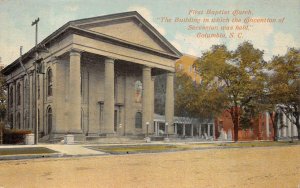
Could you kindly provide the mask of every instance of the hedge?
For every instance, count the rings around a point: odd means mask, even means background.
[[[4,129],[3,134],[3,144],[21,144],[25,142],[25,135],[28,134],[33,133],[29,130],[24,130],[8,129]]]

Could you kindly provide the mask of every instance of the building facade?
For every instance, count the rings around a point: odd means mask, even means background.
[[[135,11],[71,21],[57,30],[41,42],[38,46],[47,47],[47,51],[38,50],[39,58],[42,58],[41,65],[41,74],[36,74],[34,55],[37,49],[32,49],[21,57],[26,70],[20,66],[18,59],[7,67],[1,72],[5,75],[8,89],[8,118],[11,128],[34,130],[36,123],[41,136],[58,137],[68,133],[73,134],[79,139],[88,136],[145,135],[147,131],[154,134],[154,80],[156,75],[166,74],[166,86],[165,121],[173,126],[174,102],[174,95],[173,84],[175,68],[175,61],[182,55],[166,39],[141,16]]]

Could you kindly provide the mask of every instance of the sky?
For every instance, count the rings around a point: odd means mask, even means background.
[[[19,48],[23,45],[23,54],[28,51],[35,45],[35,28],[30,25],[36,18],[40,17],[39,28],[39,42],[45,38],[57,29],[69,21],[79,19],[136,10],[149,22],[170,42],[182,53],[197,56],[210,49],[211,45],[224,44],[231,50],[235,50],[238,45],[244,41],[249,41],[257,48],[264,51],[264,56],[265,60],[269,60],[275,55],[282,55],[286,53],[288,47],[300,47],[300,0],[262,0],[258,1],[242,0],[139,0],[44,0],[0,0],[0,55],[2,64],[9,64],[19,57]],[[221,26],[232,26],[236,27],[236,25],[243,26],[248,26],[249,30],[244,31],[202,30],[188,30],[189,27],[216,26],[220,29]],[[276,19],[276,23],[244,23],[246,18],[257,19],[263,19],[265,18]],[[200,19],[207,18],[211,21],[204,23],[188,22],[175,22],[175,18]],[[216,37],[208,38],[202,36],[219,33],[227,35],[225,39]],[[212,22],[211,18],[222,19],[228,18],[230,22]],[[233,17],[242,19],[240,23],[232,23]],[[171,18],[171,22],[162,22],[162,17],[166,17]],[[231,15],[234,10],[244,15]],[[234,38],[229,38],[230,33],[234,33]],[[207,10],[212,10],[207,14]],[[189,14],[194,12],[198,14]],[[225,11],[229,11],[228,15]]]

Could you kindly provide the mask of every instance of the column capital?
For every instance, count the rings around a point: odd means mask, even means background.
[[[167,72],[167,76],[174,76],[175,72]]]
[[[151,69],[151,67],[147,66],[143,66],[143,70],[146,71],[150,71]]]
[[[58,62],[59,58],[57,56],[53,56],[51,57],[49,62],[52,62],[53,64]]]
[[[69,50],[70,56],[81,56],[82,50],[75,48],[73,48]]]
[[[116,59],[112,57],[107,57],[109,56],[105,57],[105,63],[113,63],[114,64]]]

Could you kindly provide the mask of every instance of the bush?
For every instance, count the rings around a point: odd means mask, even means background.
[[[14,130],[8,129],[4,129],[3,136],[3,144],[20,144],[24,143],[25,139],[25,135],[28,134],[33,133],[29,130],[18,130],[12,129]]]
[[[2,124],[0,124],[0,144],[3,144],[3,139],[4,125]]]

